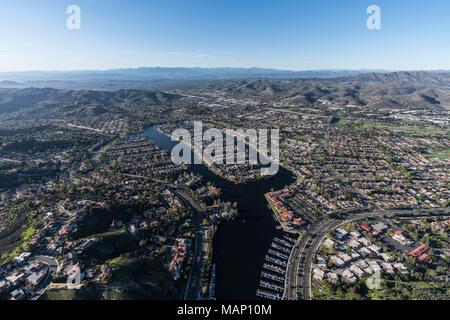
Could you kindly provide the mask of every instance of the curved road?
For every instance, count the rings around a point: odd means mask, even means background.
[[[33,258],[33,262],[34,261],[46,264],[48,267],[48,271],[46,279],[45,279],[36,291],[33,297],[32,296],[32,300],[38,300],[45,292],[50,285],[52,280],[53,275],[58,271],[58,264],[56,260],[52,257],[46,256],[41,256],[36,256]]]
[[[286,277],[286,290],[283,299],[288,300],[300,299],[309,300],[312,298],[311,285],[312,261],[320,245],[326,236],[328,230],[332,230],[349,222],[361,220],[371,217],[384,216],[391,216],[397,214],[403,214],[409,212],[413,213],[417,210],[391,210],[389,211],[379,210],[351,214],[344,220],[333,219],[327,220],[318,225],[313,226],[308,232],[300,241],[293,250],[288,265]],[[427,212],[438,212],[448,214],[449,210],[440,208],[441,209],[435,209],[421,210]],[[419,214],[401,218],[413,218],[415,219],[432,216],[425,216]]]

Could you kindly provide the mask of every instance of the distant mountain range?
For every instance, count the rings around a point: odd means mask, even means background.
[[[116,80],[132,80],[136,81],[149,80],[208,80],[231,79],[264,78],[329,78],[355,75],[370,72],[382,72],[382,70],[325,70],[303,71],[295,71],[259,68],[173,68],[151,67],[141,67],[143,68],[115,69],[100,71],[40,71],[8,72],[0,73],[0,81],[13,81],[17,82],[32,81],[71,81]]]
[[[450,72],[446,71],[433,72],[417,71],[398,71],[400,72],[381,73],[377,73],[376,72],[359,74],[352,79],[356,81],[373,82],[390,82],[411,83],[415,83],[423,85],[433,85],[446,86],[450,85]],[[348,76],[345,80],[352,80]]]
[[[86,115],[94,115],[107,112],[113,108],[119,108],[125,100],[129,104],[147,105],[158,104],[164,102],[169,102],[181,98],[181,96],[162,92],[143,90],[132,90],[104,91],[94,90],[96,91],[86,90],[57,90],[50,88],[27,88],[25,89],[0,89],[0,114],[17,111],[23,109],[39,107],[79,109],[83,111],[87,111]]]
[[[308,79],[249,79],[206,83],[202,91],[221,91],[226,94],[244,97],[264,97],[292,104],[306,105],[318,103],[325,103],[337,106],[353,105],[358,106],[370,106],[376,108],[394,108],[401,109],[407,107],[429,107],[442,108],[450,105],[450,73],[412,72],[396,72],[392,73],[374,73],[360,74],[355,76],[321,79],[316,78]]]
[[[57,89],[82,89],[111,90],[128,89],[161,90],[186,84],[193,81],[232,80],[265,79],[335,79],[341,81],[385,82],[392,81],[407,83],[417,83],[433,85],[441,85],[448,82],[449,73],[445,71],[439,71],[427,72],[423,71],[399,72],[388,72],[384,70],[330,70],[296,71],[256,68],[172,68],[150,67],[152,68],[116,69],[100,71],[46,71],[0,72],[0,88],[6,88],[49,87]]]

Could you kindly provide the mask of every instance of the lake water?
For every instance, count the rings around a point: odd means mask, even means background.
[[[278,173],[273,178],[237,185],[222,178],[209,171],[205,165],[190,165],[189,170],[203,176],[204,182],[211,181],[222,190],[221,198],[225,201],[237,202],[239,211],[239,217],[232,221],[226,221],[221,223],[215,236],[213,244],[213,261],[216,265],[216,286],[215,295],[218,300],[231,299],[256,299],[256,290],[259,284],[260,274],[267,249],[275,235],[279,235],[280,231],[276,230],[276,223],[264,195],[268,191],[281,189],[295,181],[294,175],[289,171],[281,167]],[[156,126],[144,129],[144,135],[154,142],[161,148],[170,152],[177,143],[172,142],[170,138],[158,132]]]

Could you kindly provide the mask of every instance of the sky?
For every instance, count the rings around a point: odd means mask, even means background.
[[[418,0],[186,0],[38,0],[2,0],[0,10],[0,72],[38,70],[100,70],[118,68],[153,67],[256,67],[294,70],[343,69],[421,70],[450,69],[450,0]],[[78,5],[81,11],[81,30],[68,30],[66,22],[70,15],[65,12],[70,5]],[[366,11],[370,5],[379,5],[381,12],[381,30],[368,30],[366,22],[370,15]]]

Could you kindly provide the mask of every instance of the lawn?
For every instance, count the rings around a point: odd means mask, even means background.
[[[424,154],[425,157],[433,159],[434,158],[441,158],[450,159],[450,149],[446,149],[446,150],[439,152],[430,153]]]
[[[34,234],[36,231],[36,229],[31,226],[28,229],[23,232],[21,236],[22,236],[23,240],[26,241],[30,239]]]
[[[273,203],[267,196],[266,194],[265,196],[267,201],[271,207],[273,212],[274,212],[279,222],[283,221],[281,219],[281,218],[280,214],[276,208],[275,207]]]
[[[427,136],[432,135],[447,136],[450,134],[450,130],[434,126],[428,126],[402,125],[392,123],[376,121],[365,121],[357,120],[341,119],[336,123],[339,125],[345,125],[357,127],[362,128],[374,128],[387,129],[395,133],[403,133],[415,136]]]
[[[51,289],[46,291],[44,295],[39,299],[43,300],[75,300],[77,297],[77,290],[61,289]]]

